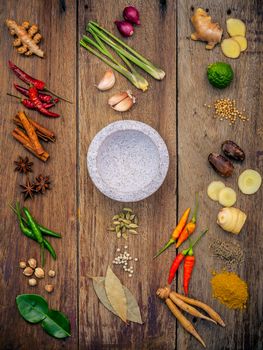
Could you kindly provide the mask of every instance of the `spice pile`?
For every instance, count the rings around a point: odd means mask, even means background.
[[[214,277],[211,279],[211,283],[212,287],[213,297],[217,299],[226,306],[231,309],[242,309],[246,308],[246,304],[248,297],[248,290],[246,282],[241,279],[238,275],[233,272],[223,271],[219,273],[214,273]]]
[[[134,268],[132,264],[132,261],[137,262],[138,260],[138,258],[133,258],[127,250],[128,248],[128,246],[124,246],[124,250],[122,253],[120,248],[116,248],[118,249],[116,250],[118,254],[113,261],[113,264],[118,265],[122,265],[124,271],[127,272],[129,277],[132,277],[134,272]]]
[[[243,251],[240,246],[237,242],[228,242],[223,240],[217,239],[215,240],[214,240],[210,246],[211,251],[214,256],[217,257],[223,261],[225,265],[228,269],[235,269],[244,262],[244,255]]]
[[[29,281],[28,282],[29,286],[33,287],[37,285],[38,283],[39,282],[35,279],[37,278],[38,280],[46,278],[45,277],[45,272],[43,268],[37,266],[37,261],[35,258],[31,258],[28,260],[28,264],[24,261],[20,261],[19,266],[23,271],[23,275],[27,277],[32,277],[27,280]],[[45,290],[49,293],[53,292],[54,288],[54,284],[46,284],[45,286]],[[56,274],[54,270],[49,270],[48,272],[48,276],[52,278],[54,278]],[[34,277],[31,276],[33,276],[34,273]]]
[[[137,228],[139,227],[138,222],[138,218],[136,214],[134,214],[132,209],[128,208],[123,208],[121,212],[113,216],[111,225],[108,229],[109,231],[117,233],[116,234],[117,238],[121,238],[122,237],[127,240],[128,238],[128,234],[138,235]]]
[[[234,125],[237,120],[238,119],[239,119],[243,122],[247,121],[249,120],[248,116],[244,114],[245,110],[241,111],[237,108],[236,104],[236,100],[231,99],[227,98],[220,98],[222,99],[218,99],[213,103],[214,113],[215,113],[213,117],[218,118],[222,121],[223,120],[227,120],[229,123],[229,125]],[[203,106],[210,108],[211,108],[211,105],[204,104],[206,105]]]

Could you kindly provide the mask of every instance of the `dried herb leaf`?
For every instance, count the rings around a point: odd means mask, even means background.
[[[127,321],[127,302],[122,284],[121,283],[117,276],[113,273],[112,269],[108,266],[106,274],[105,282],[105,286],[106,294],[112,306],[117,313],[120,318],[125,322]]]
[[[127,320],[141,324],[143,323],[141,317],[141,315],[139,307],[137,302],[135,298],[128,288],[124,286],[123,287],[127,302]],[[93,285],[95,292],[97,295],[102,304],[110,311],[114,314],[118,316],[118,315],[110,303],[106,293],[105,286],[105,277],[93,277]]]

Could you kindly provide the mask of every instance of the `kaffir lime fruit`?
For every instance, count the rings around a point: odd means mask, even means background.
[[[230,64],[229,64],[222,62],[216,62],[214,63],[209,65],[207,69],[207,76],[210,83],[212,85],[217,88],[222,89],[228,86],[231,82],[233,78],[234,74]]]

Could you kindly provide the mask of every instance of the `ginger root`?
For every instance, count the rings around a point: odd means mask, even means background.
[[[42,37],[38,32],[39,31],[38,26],[34,24],[30,27],[30,23],[25,20],[20,27],[14,20],[7,19],[6,24],[10,31],[11,35],[15,36],[14,43],[13,41],[13,46],[16,47],[18,53],[26,56],[30,56],[34,54],[40,57],[44,57],[44,53],[37,44],[41,41]]]
[[[211,17],[202,8],[198,8],[195,12],[191,19],[191,21],[195,29],[195,32],[191,34],[191,39],[196,41],[197,40],[203,41],[207,42],[206,49],[212,50],[216,45],[216,44],[221,42],[221,41],[223,30],[219,25],[218,23],[213,23]]]

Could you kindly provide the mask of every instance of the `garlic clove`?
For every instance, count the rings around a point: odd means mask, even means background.
[[[133,105],[135,102],[135,98],[129,96],[127,97],[123,100],[114,106],[112,106],[113,109],[120,112],[124,112],[129,110]]]
[[[108,103],[110,106],[114,106],[129,96],[127,92],[128,91],[123,91],[125,92],[121,92],[109,98]]]
[[[97,87],[99,90],[104,91],[111,89],[114,85],[116,81],[115,75],[114,74],[112,70],[107,70],[104,75],[103,77],[98,84]]]

